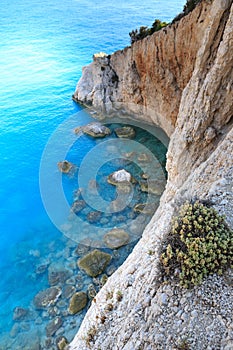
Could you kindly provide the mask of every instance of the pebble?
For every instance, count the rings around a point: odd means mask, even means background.
[[[161,294],[159,294],[158,299],[159,306],[160,305],[167,305],[168,303],[168,298],[167,294],[163,293]]]

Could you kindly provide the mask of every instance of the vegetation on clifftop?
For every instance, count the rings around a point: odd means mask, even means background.
[[[160,256],[162,270],[165,274],[178,277],[182,286],[187,287],[201,283],[204,277],[210,274],[216,273],[221,275],[227,267],[233,267],[233,231],[231,231],[225,222],[224,217],[219,215],[214,209],[198,202],[193,203],[195,204],[187,203],[181,207],[178,217],[174,219],[170,233],[164,242]]]
[[[153,21],[152,27],[142,26],[138,29],[133,30],[129,33],[131,44],[139,40],[141,40],[159,30],[167,26],[170,23],[160,21],[159,19],[155,19],[154,23]],[[201,0],[187,0],[186,4],[184,5],[183,12],[178,15],[173,19],[172,23],[173,23],[179,20],[193,10],[199,2],[203,1]]]
[[[167,26],[168,23],[164,22],[162,22],[158,19],[155,19],[154,23],[153,23],[151,28],[149,28],[146,26],[141,26],[140,29],[132,30],[133,31],[129,33],[129,35],[131,39],[131,44],[146,37],[146,36],[151,35],[155,32],[166,26]]]

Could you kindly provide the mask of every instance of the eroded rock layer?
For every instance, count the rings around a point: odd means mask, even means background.
[[[203,0],[193,12],[176,23],[133,45],[108,57],[95,58],[93,63],[84,69],[83,76],[77,87],[75,98],[100,109],[110,110],[116,108],[118,103],[132,104],[143,112],[143,118],[162,127],[170,137],[170,141],[167,159],[168,182],[159,207],[143,234],[142,238],[126,261],[109,279],[97,296],[69,349],[134,350],[144,349],[148,350],[189,348],[197,350],[212,349],[231,350],[233,346],[232,310],[233,306],[233,284],[232,269],[223,276],[209,276],[202,285],[186,290],[171,282],[164,284],[159,280],[158,266],[160,242],[170,230],[172,217],[184,201],[196,198],[210,201],[220,214],[225,214],[229,226],[233,229],[233,130],[232,125],[233,103],[233,9],[232,0]],[[110,302],[112,306],[110,312],[106,307]],[[112,296],[111,301],[107,297],[110,292]],[[104,315],[105,321],[99,322]]]

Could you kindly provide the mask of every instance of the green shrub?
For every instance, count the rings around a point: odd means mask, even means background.
[[[224,221],[224,217],[219,215],[214,209],[198,202],[193,203],[195,204],[187,203],[181,207],[178,217],[174,219],[171,232],[163,243],[160,256],[161,266],[164,273],[170,275],[177,275],[181,285],[187,288],[194,285],[201,283],[204,277],[210,274],[216,273],[221,275],[227,267],[233,267],[233,233]]]
[[[161,22],[160,20],[156,19],[155,20],[153,23],[151,28],[149,28],[146,26],[141,26],[140,29],[132,30],[133,31],[129,33],[129,35],[131,39],[131,44],[139,40],[141,40],[147,36],[152,34],[157,31],[168,25],[167,24],[166,22]]]
[[[183,11],[186,15],[187,14],[193,10],[201,0],[187,0],[186,4],[184,6]]]
[[[174,23],[178,21],[183,17],[190,13],[197,5],[197,4],[201,2],[203,0],[187,0],[186,3],[183,8],[183,11],[176,16],[173,20],[172,23]]]

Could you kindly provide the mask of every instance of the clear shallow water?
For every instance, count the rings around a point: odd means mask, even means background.
[[[1,203],[0,218],[0,266],[1,270],[0,291],[0,331],[2,335],[0,341],[0,349],[6,349],[5,338],[9,349],[16,349],[21,337],[26,337],[24,332],[35,331],[39,339],[44,336],[44,324],[36,325],[35,318],[39,324],[38,315],[30,317],[32,321],[16,324],[12,321],[13,310],[15,306],[29,307],[35,294],[40,290],[48,287],[47,273],[35,274],[37,267],[48,261],[55,261],[62,264],[65,250],[75,250],[75,244],[69,241],[51,222],[43,206],[39,185],[39,172],[41,157],[45,146],[50,136],[63,121],[78,112],[79,120],[77,125],[84,125],[90,121],[91,117],[84,113],[80,113],[81,108],[71,100],[82,66],[90,63],[93,53],[101,51],[110,53],[129,44],[129,31],[142,25],[151,25],[155,18],[168,21],[181,11],[184,1],[179,0],[159,1],[147,1],[139,4],[134,1],[101,1],[101,4],[90,0],[65,1],[47,0],[41,1],[27,0],[15,1],[3,0],[1,4],[0,29],[1,34],[0,55],[0,74],[1,78],[0,95],[0,142],[1,158],[0,177],[1,181],[0,192]],[[72,203],[72,192],[76,184],[64,179],[67,195]],[[122,250],[119,262],[126,258],[127,252]],[[78,320],[73,329],[73,335],[78,327]],[[87,147],[86,138],[81,150]],[[76,157],[75,162],[80,162]],[[83,284],[91,283],[87,281]]]

